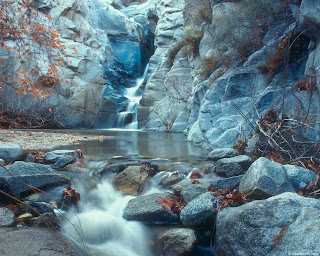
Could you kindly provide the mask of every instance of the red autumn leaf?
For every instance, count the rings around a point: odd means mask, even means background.
[[[159,198],[155,201],[158,203],[163,205],[163,207],[169,211],[173,210],[172,211],[177,214],[180,213],[180,212],[186,204],[186,202],[184,201],[177,201],[176,199],[164,198]]]

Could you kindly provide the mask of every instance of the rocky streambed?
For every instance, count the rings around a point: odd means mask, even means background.
[[[141,156],[125,157],[107,157],[102,161],[88,161],[81,156],[81,151],[73,150],[57,150],[48,152],[40,164],[37,159],[23,157],[23,150],[17,145],[2,144],[0,148],[0,158],[13,164],[6,165],[0,169],[1,206],[0,211],[0,232],[4,238],[0,240],[0,250],[3,255],[29,255],[43,253],[39,255],[163,255],[167,256],[190,255],[291,255],[298,253],[313,255],[320,254],[319,238],[318,233],[320,226],[320,200],[297,195],[306,190],[309,182],[317,182],[317,175],[310,170],[296,166],[279,164],[266,158],[259,158],[253,162],[248,156],[238,154],[235,150],[226,148],[213,150],[204,158],[200,157],[186,161],[150,158]],[[68,184],[81,195],[81,200],[68,209],[61,206],[60,200],[64,189]],[[33,193],[38,188],[48,191],[54,198],[42,193]],[[34,233],[39,234],[36,239]],[[29,251],[25,254],[27,246]]]

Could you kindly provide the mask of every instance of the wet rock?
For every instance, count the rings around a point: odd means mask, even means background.
[[[61,161],[60,166],[61,164],[61,163],[65,161],[71,157],[74,159],[73,161],[77,159],[79,159],[79,152],[78,154],[77,150],[56,150],[54,151],[53,151],[46,153],[46,155],[44,159],[44,162],[47,164],[56,164],[58,161],[59,160]]]
[[[100,168],[99,169],[99,173],[102,174],[115,173],[119,173],[126,169],[127,167],[132,166],[138,166],[140,163],[137,161],[132,162],[131,160],[131,162],[127,162],[113,163],[109,163],[105,165]]]
[[[287,176],[284,166],[280,164],[263,157],[261,157],[252,164],[244,176],[240,183],[240,192],[250,195],[251,198],[258,199],[264,199],[274,195],[280,194],[284,192],[293,192],[295,191],[292,185]]]
[[[63,156],[59,158],[58,159],[52,166],[54,169],[57,169],[65,167],[70,164],[71,164],[77,159],[70,155],[66,155],[64,156]]]
[[[296,191],[300,189],[305,189],[310,182],[314,182],[316,179],[316,174],[312,171],[308,169],[293,165],[284,165],[285,169],[291,183]]]
[[[0,158],[7,162],[9,162],[11,163],[15,161],[20,160],[23,158],[23,150],[19,144],[12,143],[9,143],[5,144],[0,144]]]
[[[80,256],[84,254],[78,252],[76,248],[57,232],[53,232],[48,229],[37,228],[31,227],[24,227],[22,228],[0,228],[0,238],[1,236],[0,245],[2,255],[16,255],[14,256],[38,255],[45,256]]]
[[[160,184],[164,187],[168,187],[179,182],[180,181],[185,177],[185,175],[178,171],[173,171],[175,172],[167,172],[167,176],[162,180]]]
[[[202,173],[207,174],[214,173],[216,168],[216,166],[214,164],[210,163],[204,163],[199,166],[199,167]]]
[[[15,217],[14,213],[7,208],[3,207],[0,207],[0,227],[6,227],[13,226],[13,225],[15,221]]]
[[[207,159],[209,159],[215,161],[220,159],[225,158],[233,157],[238,155],[238,153],[235,149],[229,148],[218,148],[213,150],[208,154]]]
[[[244,173],[248,169],[252,162],[251,158],[245,155],[240,155],[234,157],[228,158],[224,158],[217,161],[216,169],[216,173],[220,176],[225,177],[230,177],[239,175]]]
[[[283,193],[268,199],[251,202],[238,207],[227,207],[218,213],[216,221],[216,240],[215,238],[216,250],[215,255],[236,256],[251,255],[253,251],[255,255],[268,255],[266,256],[288,255],[294,252],[311,252],[320,253],[319,245],[320,239],[317,233],[320,226],[319,215],[320,217],[320,205],[318,200],[314,199],[301,197],[295,193]]]
[[[190,202],[191,201],[201,194],[204,193],[208,192],[209,189],[211,185],[216,189],[224,189],[234,187],[234,189],[238,189],[238,185],[237,185],[243,177],[245,175],[241,175],[237,176],[228,178],[223,178],[219,177],[210,179],[201,179],[199,184],[191,184],[190,180],[182,180],[184,181],[178,183],[177,185],[181,186],[183,189],[181,193],[181,194],[183,198],[186,202]]]
[[[166,209],[160,204],[155,201],[159,198],[176,198],[169,193],[157,193],[153,194],[144,196],[140,196],[129,201],[127,205],[124,210],[123,217],[124,219],[129,220],[139,221],[143,222],[147,224],[176,224],[179,219],[178,215],[174,214],[173,212]]]
[[[37,227],[51,228],[52,226],[54,227],[58,227],[59,225],[59,221],[55,213],[53,212],[47,212],[36,218],[32,221],[32,226]]]
[[[202,225],[206,223],[209,218],[211,218],[215,217],[216,213],[215,209],[219,209],[219,204],[218,202],[220,197],[218,196],[214,196],[211,192],[207,192],[205,193],[200,195],[187,204],[182,210],[180,214],[180,218],[181,222],[185,225]]]
[[[194,167],[193,165],[189,163],[188,163],[179,162],[175,163],[169,166],[169,171],[178,171],[186,175],[188,175]]]
[[[37,217],[41,214],[50,213],[54,213],[52,205],[46,202],[36,201],[24,201],[24,203],[19,204],[18,211],[21,213],[30,213],[34,216]]]
[[[25,159],[24,161],[27,162],[34,163],[36,159],[35,158],[32,154],[28,154]]]
[[[165,256],[186,256],[190,255],[196,241],[196,236],[194,230],[186,228],[180,228],[178,229],[173,229],[169,230],[164,233],[158,238],[161,244],[162,251],[162,255]]]
[[[129,166],[123,171],[114,177],[113,182],[114,185],[117,190],[125,194],[130,195],[137,195],[141,193],[147,184],[150,178],[150,177],[147,172],[143,171],[141,173],[141,167],[139,166]]]
[[[26,213],[19,215],[16,219],[17,223],[21,223],[21,222],[25,224],[29,223],[29,222],[33,217],[34,216],[30,213]]]
[[[70,180],[59,174],[49,166],[43,165],[44,164],[21,162],[22,161],[17,161],[9,166],[6,167],[10,173],[15,176],[15,178],[8,174],[8,173],[4,168],[0,168],[0,188],[11,195],[20,198],[21,194],[32,191],[32,188],[24,184],[27,184],[37,188],[47,188],[53,186],[62,184],[66,184],[70,182]],[[19,180],[15,179],[18,178]]]
[[[191,184],[184,188],[181,193],[182,198],[188,203],[203,193],[209,192],[208,191],[210,186],[209,183],[200,183],[198,184]]]

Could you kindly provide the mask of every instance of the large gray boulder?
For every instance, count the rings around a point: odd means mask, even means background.
[[[216,255],[233,256],[262,255],[271,255],[275,256],[280,255],[288,255],[294,252],[309,252],[320,253],[318,230],[320,227],[319,215],[320,217],[320,205],[319,200],[301,197],[295,193],[285,193],[265,200],[261,200],[248,203],[238,207],[227,207],[217,214],[216,225],[216,237],[215,241],[216,247]]]
[[[216,211],[219,207],[219,196],[214,196],[211,192],[207,192],[207,193],[202,194],[187,204],[181,211],[180,215],[180,219],[183,224],[187,226],[194,225],[201,225],[206,224],[209,218],[214,218],[216,214]]]
[[[244,176],[240,183],[239,191],[242,193],[247,194],[252,198],[257,199],[264,199],[274,195],[280,194],[284,192],[295,192],[293,187],[287,176],[286,170],[283,165],[272,161],[266,158],[262,157],[254,162],[250,167]]]
[[[178,215],[174,214],[173,212],[166,209],[160,204],[155,201],[159,198],[174,198],[172,194],[166,193],[157,193],[153,194],[144,196],[140,196],[129,201],[123,212],[123,219],[129,220],[140,221],[149,224],[176,224],[179,219]]]
[[[113,180],[113,184],[117,190],[125,194],[130,195],[137,195],[141,193],[147,184],[150,178],[150,177],[146,171],[141,171],[141,166],[129,166],[123,171],[115,176]]]
[[[0,237],[1,235],[0,246],[2,255],[7,255],[24,256],[28,255],[55,256],[80,256],[84,255],[76,249],[76,248],[57,232],[52,230],[47,229],[37,228],[24,227],[22,228],[0,228]]]
[[[196,241],[196,235],[194,230],[187,228],[177,228],[175,229],[171,229],[163,233],[159,238],[162,250],[163,256],[186,256],[190,255],[191,252]]]
[[[7,166],[7,170],[0,168],[0,189],[11,195],[15,197],[20,198],[21,194],[32,191],[32,188],[27,185],[34,187],[44,189],[52,186],[70,183],[70,180],[63,176],[59,174],[49,166],[41,164],[33,163],[29,163],[20,161],[16,161],[16,162],[9,166]],[[1,199],[5,199],[2,196]]]
[[[22,160],[23,154],[23,150],[19,144],[12,143],[8,143],[6,144],[0,144],[0,159],[3,159],[4,161],[12,163],[13,162],[18,160]]]

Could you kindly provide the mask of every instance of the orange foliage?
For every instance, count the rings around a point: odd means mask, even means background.
[[[34,1],[24,0],[1,0],[0,5],[0,46],[10,53],[12,59],[20,60],[31,65],[31,69],[27,72],[19,69],[12,74],[8,73],[6,77],[0,77],[0,88],[6,85],[17,88],[16,92],[25,96],[30,90],[34,96],[47,97],[50,95],[36,84],[37,78],[42,75],[47,75],[51,80],[59,77],[57,66],[61,65],[61,61],[52,61],[57,54],[61,59],[62,57],[60,52],[64,47],[59,40],[59,35],[50,22],[51,17],[34,9]],[[0,67],[7,67],[8,60],[0,59]],[[46,64],[48,61],[48,66],[46,71],[44,71],[44,65],[40,63]]]

